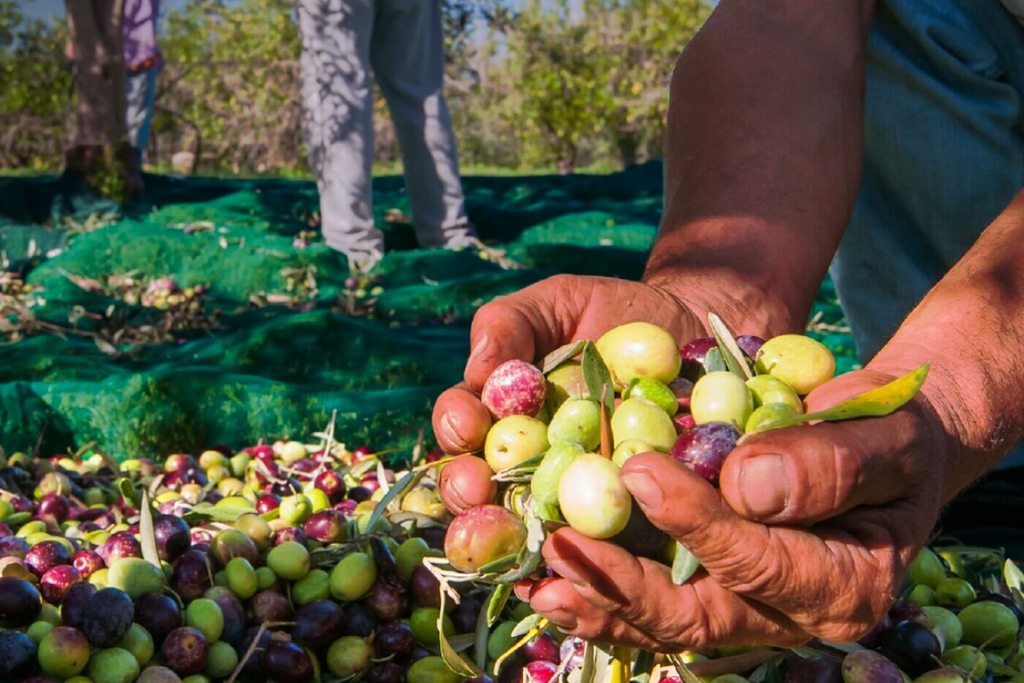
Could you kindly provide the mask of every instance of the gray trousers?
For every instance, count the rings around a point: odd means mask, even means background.
[[[390,110],[402,152],[417,239],[422,247],[455,247],[469,244],[476,237],[467,221],[450,118],[442,93],[444,63],[440,0],[298,0],[299,25],[302,39],[301,88],[304,139],[320,194],[322,231],[328,245],[347,254],[352,265],[365,268],[383,253],[383,235],[375,226],[371,200],[372,130],[373,103],[370,75],[371,68]]]

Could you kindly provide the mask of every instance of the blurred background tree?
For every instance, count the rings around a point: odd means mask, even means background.
[[[677,56],[711,11],[702,0],[444,0],[447,45],[447,97],[459,140],[461,165],[469,172],[608,171],[661,155],[668,83]],[[300,45],[292,0],[195,0],[163,16],[160,42],[166,64],[158,79],[157,107],[146,161],[158,170],[170,170],[173,156],[187,160],[187,170],[205,173],[304,176],[308,171],[299,128],[298,59]],[[26,21],[18,10],[18,0],[0,0],[0,169],[58,170],[69,138],[70,80],[63,53],[67,22]],[[400,157],[383,101],[376,97],[375,150],[380,170],[399,170]]]

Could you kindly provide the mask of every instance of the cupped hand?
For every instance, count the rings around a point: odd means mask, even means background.
[[[703,568],[683,586],[673,585],[668,566],[634,556],[610,543],[588,539],[567,528],[554,533],[544,545],[544,557],[560,578],[517,587],[517,593],[564,631],[592,640],[659,651],[741,644],[797,645],[815,637],[836,641],[852,641],[864,634],[883,616],[894,599],[908,564],[934,527],[941,501],[943,459],[949,446],[939,420],[922,396],[889,417],[796,427],[754,435],[737,447],[725,462],[718,491],[677,461],[657,453],[633,456],[622,469],[624,482],[652,522],[692,550]],[[866,371],[847,374],[824,385],[807,399],[811,410],[821,409],[893,379]]]
[[[628,322],[644,321],[663,326],[681,343],[705,333],[695,316],[667,291],[636,282],[607,278],[559,275],[543,281],[514,294],[494,301],[481,308],[474,317],[471,333],[471,353],[465,372],[465,381],[442,394],[435,405],[433,416],[434,433],[440,445],[448,453],[457,454],[481,450],[491,422],[490,415],[479,399],[479,393],[491,372],[504,361],[515,359],[536,362],[560,346],[581,339],[595,340],[611,328]]]

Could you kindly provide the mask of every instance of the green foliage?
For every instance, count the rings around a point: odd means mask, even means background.
[[[443,17],[447,55],[447,94],[463,166],[556,170],[620,168],[661,154],[670,75],[679,53],[711,11],[701,0],[528,0],[514,11],[502,0],[445,0]],[[166,64],[160,76],[148,163],[168,171],[177,152],[193,152],[200,172],[221,174],[303,176],[309,171],[301,140],[299,84],[300,39],[292,0],[245,0],[229,4],[216,0],[193,0],[181,10],[169,13],[162,22],[160,41]],[[18,11],[18,0],[0,0],[0,169],[59,168],[70,104],[71,77],[62,54],[67,33],[65,23],[26,22]],[[375,154],[382,163],[394,165],[400,157],[383,98],[376,97]]]
[[[62,152],[63,133],[70,106],[69,92],[71,77],[63,56],[67,35],[66,24],[62,21],[50,26],[41,21],[26,21],[19,10],[19,0],[0,0],[0,168],[25,168],[40,169],[53,165]]]

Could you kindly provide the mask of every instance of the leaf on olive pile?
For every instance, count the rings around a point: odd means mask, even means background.
[[[541,367],[542,373],[546,375],[555,369],[563,363],[575,357],[581,353],[588,342],[585,340],[579,340],[568,344],[564,345],[547,355],[542,362]]]
[[[724,371],[728,371],[729,369],[719,348],[710,348],[706,354],[703,364],[705,373]]]
[[[152,512],[147,492],[143,490],[140,508],[140,519],[139,523],[140,543],[144,559],[158,568],[162,570],[162,566],[157,547]]]
[[[838,421],[866,417],[881,417],[891,414],[914,398],[927,377],[930,364],[926,363],[917,369],[880,387],[862,393],[826,410],[797,415],[762,426],[757,431],[763,431],[788,427],[811,421]]]
[[[681,585],[691,578],[700,565],[698,558],[683,544],[677,541],[676,544],[676,550],[671,571],[671,576],[672,580],[675,585]]]
[[[488,626],[492,626],[500,616],[506,604],[514,589],[513,584],[496,584],[493,590],[487,606],[487,622]]]
[[[612,375],[595,344],[588,341],[584,346],[581,365],[584,381],[591,396],[602,398],[609,411],[614,411],[614,392],[604,392],[603,388],[606,386],[610,387],[614,386]]]
[[[446,592],[442,590],[440,594],[440,603],[437,621],[437,627],[439,635],[439,647],[442,658],[446,665],[455,673],[465,678],[470,678],[483,675],[482,671],[473,663],[466,660],[453,648],[445,634],[443,621],[445,614]]]
[[[708,317],[710,329],[717,342],[719,351],[729,371],[739,376],[745,381],[752,378],[753,374],[747,361],[734,336],[719,316],[712,312],[708,312]]]

